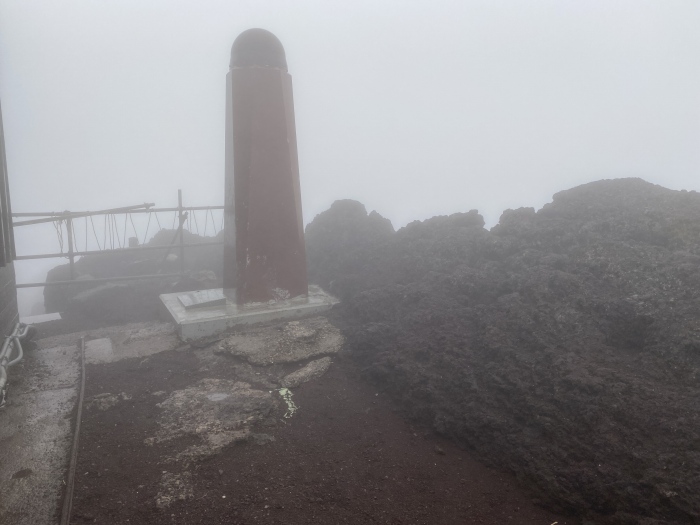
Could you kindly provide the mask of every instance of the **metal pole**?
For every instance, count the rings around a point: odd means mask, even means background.
[[[14,286],[17,288],[27,288],[36,287],[55,286],[72,285],[89,287],[94,284],[99,283],[148,279],[161,279],[173,277],[180,277],[179,273],[165,273],[161,274],[154,274],[127,276],[106,278],[97,278],[86,280],[51,281],[47,282],[25,283],[18,283]]]
[[[77,257],[92,255],[99,255],[122,254],[128,252],[139,252],[159,250],[170,250],[172,245],[144,246],[143,245],[133,248],[119,248],[112,250],[101,250],[79,251],[74,251],[74,256]],[[56,258],[65,258],[67,253],[50,253],[46,254],[24,255],[17,256],[14,260],[26,260]],[[185,246],[186,247],[224,246],[223,241],[207,241],[199,243],[186,243]],[[174,237],[173,243],[178,238]]]
[[[68,236],[68,245],[69,253],[68,251],[70,270],[70,280],[75,280],[74,257],[73,234],[72,223],[72,219],[67,217],[66,222],[66,228]]]
[[[18,226],[43,223],[48,222],[52,222],[58,219],[78,218],[88,216],[108,214],[139,212],[149,212],[154,203],[144,203],[146,204],[104,210],[93,212],[77,212],[73,213],[69,212],[57,213],[16,213],[12,215],[13,217],[38,216],[48,216],[45,218],[32,220],[13,222],[13,226]]]
[[[73,441],[69,464],[65,495],[64,500],[60,524],[63,525],[69,525],[71,520],[72,509],[75,480],[75,474],[77,465],[80,431],[82,418],[85,389],[85,337],[83,336],[79,342],[81,362],[81,378],[78,399],[77,414],[73,437]]]
[[[180,273],[184,275],[185,271],[184,260],[184,231],[183,233],[184,224],[182,200],[182,191],[180,188],[178,191],[178,205],[179,217],[180,251]]]
[[[179,207],[161,208],[144,208],[142,205],[137,208],[122,208],[92,212],[76,212],[71,214],[71,218],[109,214],[120,214],[127,213],[131,214],[144,213],[167,212],[178,211]],[[11,217],[35,217],[37,216],[45,218],[22,221],[13,221],[12,226],[16,227],[28,225],[46,223],[65,218],[62,214],[46,213],[13,213]],[[189,210],[215,210],[224,209],[224,206],[211,206],[185,207],[181,207],[185,212]]]

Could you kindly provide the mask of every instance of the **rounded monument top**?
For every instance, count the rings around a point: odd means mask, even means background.
[[[257,28],[253,28],[242,32],[235,40],[232,47],[230,65],[231,68],[259,67],[265,67],[281,69],[287,72],[287,66],[285,52],[280,40],[272,33],[266,30]]]

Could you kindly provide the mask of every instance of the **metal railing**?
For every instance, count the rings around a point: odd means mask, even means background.
[[[11,335],[5,337],[5,339],[0,350],[0,408],[4,407],[6,401],[6,397],[8,377],[7,369],[22,360],[24,354],[21,342],[29,333],[31,326],[19,323],[17,323]],[[12,358],[13,351],[17,352],[16,357]]]
[[[209,214],[214,210],[223,210],[224,206],[182,206],[182,191],[178,190],[178,207],[155,208],[155,203],[147,203],[98,211],[72,212],[24,212],[12,213],[12,218],[31,218],[26,220],[13,221],[12,226],[17,227],[49,223],[53,223],[62,234],[61,225],[65,225],[67,236],[67,252],[63,252],[63,241],[60,237],[61,252],[14,256],[16,261],[53,258],[69,258],[69,280],[42,282],[17,283],[15,288],[23,288],[93,283],[177,277],[185,274],[185,248],[195,248],[209,246],[223,246],[223,241],[206,241],[198,243],[184,243],[184,226],[189,218],[189,214],[199,210]],[[120,255],[124,253],[157,250],[165,251],[163,262],[177,245],[179,249],[179,272],[115,277],[95,278],[87,280],[76,279],[75,258],[90,255]],[[175,212],[179,223],[170,245],[147,246],[143,244],[136,246],[126,246],[126,220],[129,215],[143,213],[156,214],[164,212]],[[87,250],[87,239],[85,251],[76,249],[76,239],[73,221],[78,218],[86,218],[86,238],[87,236],[87,219],[99,215],[105,215],[105,236],[107,235],[107,216],[114,218],[117,215],[125,215],[124,247],[118,231],[113,232],[111,222],[109,226],[109,236],[111,241],[111,248],[107,249],[107,238],[105,237],[104,249],[100,246],[93,221],[93,231],[99,250]],[[208,215],[205,214],[204,235],[206,235]],[[115,247],[114,239],[119,240],[119,247]],[[215,232],[214,218],[212,213],[212,224]],[[144,242],[148,231],[147,226]],[[150,227],[150,215],[148,224]]]

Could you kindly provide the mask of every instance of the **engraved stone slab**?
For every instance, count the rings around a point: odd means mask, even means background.
[[[201,290],[184,293],[178,295],[178,300],[186,310],[204,307],[219,306],[226,304],[226,297],[224,294],[222,289],[212,289],[208,290]]]

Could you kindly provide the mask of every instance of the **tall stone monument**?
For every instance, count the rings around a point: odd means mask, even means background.
[[[302,215],[291,77],[288,73],[284,48],[274,35],[262,29],[251,29],[240,34],[233,44],[227,81],[226,110],[224,269],[223,289],[198,290],[160,295],[161,299],[183,340],[194,340],[223,332],[238,324],[263,322],[300,317],[328,310],[339,301],[314,285],[308,285]]]
[[[226,138],[224,290],[235,289],[237,305],[284,300],[308,294],[308,288],[291,76],[288,72],[284,48],[276,36],[264,29],[249,29],[238,36],[232,46],[230,68],[227,75]]]

